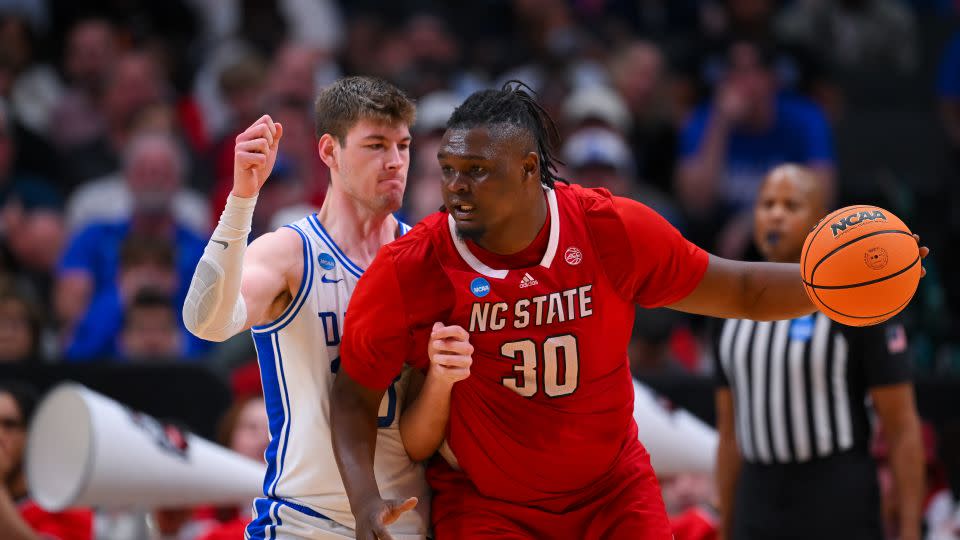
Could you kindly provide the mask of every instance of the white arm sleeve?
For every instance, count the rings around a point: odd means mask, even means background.
[[[248,237],[251,230],[252,217],[257,198],[240,198],[230,194],[218,224],[195,270],[183,308],[183,318],[186,328],[197,337],[212,341],[224,341],[245,328],[247,311],[241,292],[242,265]]]

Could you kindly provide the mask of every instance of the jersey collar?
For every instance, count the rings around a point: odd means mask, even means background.
[[[457,233],[454,217],[448,214],[448,228],[455,247],[462,259],[475,271],[489,278],[502,279],[506,278],[509,273],[509,269],[493,269],[478,259],[470,250]],[[550,268],[556,253],[559,241],[560,223],[557,200],[555,191],[550,188],[545,188],[546,196],[551,219],[548,246],[539,265],[545,268]]]

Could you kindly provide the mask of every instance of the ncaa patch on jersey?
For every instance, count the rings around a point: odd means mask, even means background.
[[[321,253],[318,257],[318,263],[321,268],[325,270],[332,270],[335,266],[336,263],[334,259],[330,254],[326,253]]]
[[[790,322],[789,333],[789,339],[796,341],[808,341],[812,338],[814,323],[814,315],[809,315],[807,316],[794,319]]]
[[[478,277],[471,281],[470,286],[470,290],[476,297],[481,298],[486,296],[490,291],[490,284],[484,277]]]

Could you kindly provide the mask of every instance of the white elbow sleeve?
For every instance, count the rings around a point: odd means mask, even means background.
[[[253,212],[257,198],[244,199],[230,195],[217,227],[206,247],[193,276],[183,309],[183,318],[186,328],[197,337],[213,341],[225,341],[246,327],[247,309],[241,294],[242,263],[251,227]]]

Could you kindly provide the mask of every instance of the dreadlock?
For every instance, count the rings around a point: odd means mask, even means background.
[[[447,123],[447,129],[456,128],[470,128],[500,124],[510,125],[524,130],[535,139],[540,160],[540,174],[542,184],[552,188],[556,181],[570,183],[557,174],[557,164],[564,165],[556,156],[555,151],[560,141],[559,132],[553,120],[546,111],[535,99],[536,94],[528,85],[518,80],[510,80],[499,90],[490,89],[476,92],[466,99],[452,114]]]

